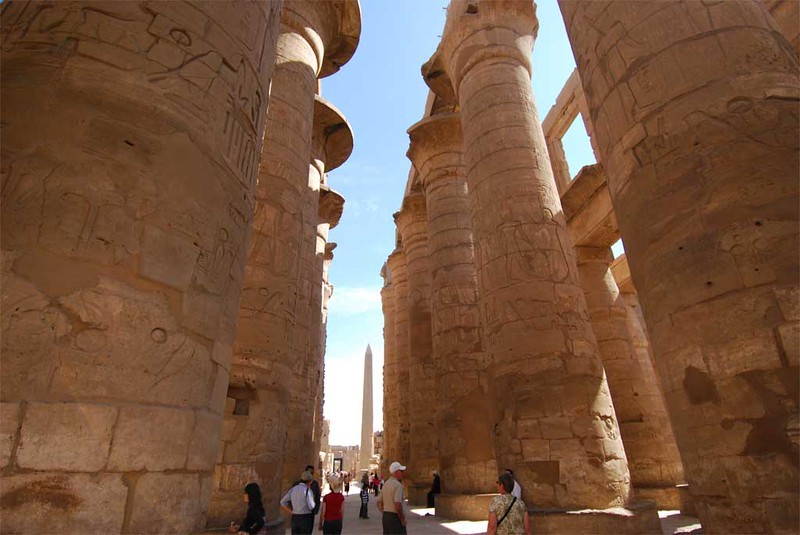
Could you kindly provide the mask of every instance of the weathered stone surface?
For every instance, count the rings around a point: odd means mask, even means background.
[[[3,533],[122,533],[124,509],[129,490],[124,481],[124,475],[117,473],[93,474],[61,473],[33,473],[4,475],[0,487],[0,509]]]
[[[191,443],[195,419],[194,411],[170,409],[162,407],[141,407],[122,407],[115,430],[108,465],[109,469],[116,471],[136,471],[143,470],[154,471],[173,470],[185,468],[188,448]],[[206,469],[210,469],[210,464],[206,464]]]
[[[651,3],[560,1],[595,130],[595,137],[653,347],[653,351],[688,480],[704,530],[711,533],[797,530],[798,449],[785,425],[798,411],[797,370],[781,347],[780,331],[798,322],[783,315],[775,293],[795,291],[799,283],[798,214],[798,78],[797,59],[760,2],[720,2],[712,5],[674,1]],[[733,396],[725,383],[734,378],[750,387]],[[743,394],[752,400],[741,404]]]
[[[132,486],[132,506],[128,528],[130,533],[192,533],[202,529],[210,491],[209,478],[194,474],[180,474],[168,475],[157,473],[146,473],[136,478]]]
[[[384,475],[389,473],[389,466],[396,457],[395,453],[399,434],[398,423],[399,401],[397,380],[399,363],[397,362],[395,329],[396,323],[396,307],[395,290],[391,271],[387,263],[383,266],[381,274],[384,280],[384,285],[381,291],[382,310],[384,319],[384,356],[383,379],[383,449],[381,457],[380,474]]]
[[[20,417],[20,404],[17,402],[4,402],[0,404],[0,468],[4,468],[10,464],[13,448],[17,435]]]
[[[108,459],[110,446],[119,409],[112,406],[81,403],[28,403],[25,410],[16,458],[17,467],[25,469],[94,472],[104,468]]]
[[[395,446],[390,450],[393,455],[389,462],[398,461],[405,464],[410,457],[409,435],[410,431],[409,337],[408,296],[408,273],[406,261],[406,255],[402,248],[396,248],[388,258],[387,265],[391,273],[395,294],[395,326],[394,330],[397,370],[394,380],[390,387],[396,389],[397,418],[395,428],[391,433],[396,433]]]

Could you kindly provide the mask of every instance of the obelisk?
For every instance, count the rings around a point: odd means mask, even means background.
[[[361,440],[359,469],[369,471],[370,467],[370,462],[373,452],[373,400],[372,377],[372,353],[370,345],[368,344],[365,355],[364,364],[364,379],[362,409],[362,417]]]

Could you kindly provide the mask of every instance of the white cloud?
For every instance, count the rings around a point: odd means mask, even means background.
[[[371,312],[381,312],[381,297],[379,288],[363,287],[347,287],[335,286],[332,297],[329,302],[330,314],[345,314],[349,315],[366,313]]]

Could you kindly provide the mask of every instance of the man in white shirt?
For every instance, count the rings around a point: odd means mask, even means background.
[[[380,496],[377,502],[378,509],[382,512],[382,526],[384,535],[404,535],[407,533],[406,528],[406,522],[404,506],[403,487],[402,481],[406,466],[395,461],[390,466],[391,477],[385,482]]]
[[[279,503],[283,509],[291,514],[291,533],[299,535],[312,535],[314,526],[314,512],[315,502],[313,493],[310,488],[314,477],[306,470],[302,475],[300,481],[286,493]]]
[[[514,476],[513,470],[507,468],[506,471],[514,480],[514,486],[511,495],[515,497],[520,500],[522,499],[522,492],[521,487]]]

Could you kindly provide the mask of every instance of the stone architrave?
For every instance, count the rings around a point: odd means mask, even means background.
[[[426,504],[426,494],[430,489],[434,470],[438,469],[436,419],[436,389],[431,330],[430,291],[430,273],[428,257],[428,227],[424,194],[414,193],[404,198],[402,208],[396,217],[397,224],[406,258],[408,283],[409,388],[410,456],[406,464],[408,468],[405,477],[410,503],[415,505]]]
[[[677,485],[684,482],[683,468],[664,402],[651,360],[637,351],[629,327],[631,312],[622,297],[610,267],[613,256],[607,247],[581,247],[576,248],[579,275],[586,299],[592,324],[607,377],[628,461],[632,484],[637,497],[655,500],[661,508],[681,509]]]
[[[797,59],[758,1],[705,3],[670,1],[651,2],[561,1],[560,5],[576,59],[633,278],[648,326],[657,370],[663,386],[690,489],[704,530],[710,533],[794,532],[799,523],[798,366],[800,349],[798,199],[798,99],[800,95]]]
[[[531,89],[531,52],[538,24],[533,1],[499,1],[453,0],[449,7],[442,41],[434,58],[423,68],[427,80],[449,78],[460,107],[463,141],[485,348],[491,363],[489,377],[494,413],[497,464],[512,469],[523,484],[523,500],[538,506],[563,509],[604,508],[625,505],[630,493],[630,478],[619,429],[577,273],[575,255],[563,215]],[[577,520],[580,515],[561,515],[555,522]],[[658,526],[658,517],[650,514],[647,521]],[[566,529],[566,523],[551,529]]]
[[[8,2],[3,5],[2,132],[2,395],[4,426],[11,429],[12,445],[5,452],[0,508],[4,532],[201,532],[220,434],[262,136],[279,27],[280,2],[106,2],[101,9],[87,2],[42,3]]]
[[[383,380],[383,447],[380,462],[380,471],[381,477],[387,477],[389,465],[394,457],[395,446],[397,441],[397,416],[398,406],[397,387],[398,383],[397,376],[398,365],[395,350],[395,292],[392,280],[392,274],[385,263],[381,273],[384,280],[384,285],[381,291],[382,310],[384,319],[384,357]]]
[[[397,461],[407,465],[410,454],[409,434],[410,430],[409,341],[408,296],[408,273],[406,261],[406,254],[402,248],[398,247],[388,256],[387,265],[391,273],[394,288],[395,306],[395,328],[394,326],[396,372],[392,378],[395,382],[389,387],[396,389],[395,397],[396,401],[396,413],[395,428],[389,436],[395,436],[394,444],[388,444],[393,455],[389,462]]]
[[[486,360],[483,348],[467,184],[462,159],[462,141],[460,116],[452,112],[425,118],[409,129],[411,143],[408,155],[417,170],[419,179],[425,191],[429,235],[428,254],[431,276],[431,301],[432,335],[435,371],[439,465],[443,493],[450,495],[493,493],[497,472],[492,432],[493,427],[486,378]],[[441,512],[441,497],[436,498],[437,514]]]
[[[291,97],[303,113],[301,122],[288,122],[297,127],[297,136],[303,140],[303,151],[296,151],[296,158],[306,156],[302,185],[303,189],[298,214],[298,266],[295,275],[296,291],[292,307],[294,323],[290,337],[293,362],[286,440],[283,446],[283,467],[280,488],[286,488],[297,480],[306,465],[318,466],[318,452],[314,452],[315,408],[320,400],[318,390],[321,379],[322,368],[319,356],[315,355],[313,344],[319,324],[319,312],[315,305],[319,280],[314,277],[320,272],[315,266],[318,217],[319,189],[322,179],[320,152],[314,150],[313,143],[317,96],[317,79],[333,74],[352,57],[357,45],[361,29],[360,8],[358,1],[340,0],[321,2],[306,0],[286,0],[282,14],[283,31],[286,36],[287,52],[291,52],[293,58],[286,66],[302,71],[303,81]],[[313,78],[309,84],[309,69],[313,69]]]

